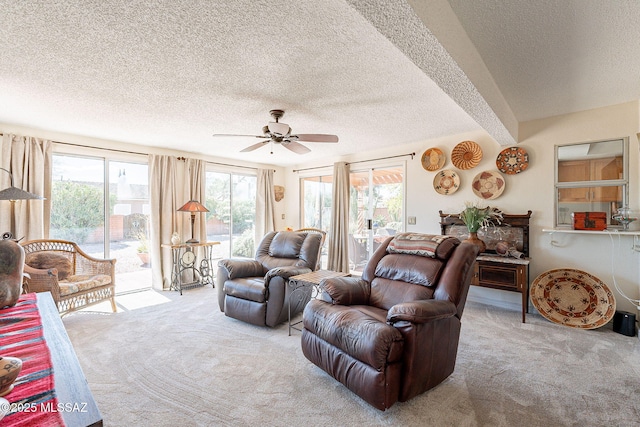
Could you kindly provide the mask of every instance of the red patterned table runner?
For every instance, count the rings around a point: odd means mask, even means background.
[[[9,401],[9,411],[0,422],[1,426],[64,426],[65,424],[58,409],[58,402],[55,394],[53,371],[50,352],[43,335],[42,323],[36,302],[36,293],[23,294],[14,307],[0,309],[0,355],[20,358],[23,362],[22,369],[14,384],[14,389],[8,394],[3,397]]]

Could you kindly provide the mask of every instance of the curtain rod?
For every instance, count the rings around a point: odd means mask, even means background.
[[[124,150],[107,148],[99,147],[95,147],[87,146],[79,144],[65,142],[55,141],[52,140],[53,143],[66,145],[84,148],[87,148],[103,150],[122,153],[140,155],[149,155],[149,153],[144,153]],[[245,166],[214,162],[210,162],[206,161],[208,163],[226,166],[232,167],[243,168],[249,169],[258,170],[259,168]],[[178,160],[184,160],[184,157],[178,157]],[[0,133],[0,137],[4,135],[3,133]]]
[[[58,144],[73,146],[77,147],[95,149],[122,153],[140,155],[148,155],[148,153],[144,153],[125,150],[100,147],[97,147],[89,146],[78,144],[65,142],[55,141],[52,140],[51,142]]]
[[[379,158],[364,160],[351,162],[347,162],[348,165],[353,164],[369,162],[374,161],[383,160],[401,157],[410,156],[412,160],[416,154],[415,152],[411,152],[413,153],[408,153],[400,155],[390,156]],[[320,166],[293,170],[293,172],[297,172],[310,170],[326,168],[334,165],[328,165],[326,166]]]

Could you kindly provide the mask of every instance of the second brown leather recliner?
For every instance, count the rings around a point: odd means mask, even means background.
[[[315,233],[285,231],[287,232],[271,232],[264,236],[256,252],[255,259],[226,259],[219,261],[216,282],[220,310],[230,317],[260,326],[276,326],[288,319],[289,297],[288,278],[292,276],[315,271],[318,264],[322,235]],[[297,304],[292,309],[291,316],[301,311],[305,304]]]

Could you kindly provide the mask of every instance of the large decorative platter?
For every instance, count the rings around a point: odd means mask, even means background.
[[[444,154],[440,149],[436,148],[428,148],[423,154],[421,160],[422,165],[425,170],[430,171],[435,171],[440,169],[443,167],[446,160],[446,156]]]
[[[496,162],[497,169],[501,172],[510,175],[514,175],[522,172],[528,168],[528,153],[523,148],[517,147],[510,147],[501,151],[497,157]]]
[[[530,298],[532,303],[542,316],[553,322],[571,327],[585,329],[594,329],[602,326],[609,322],[614,315],[616,308],[616,302],[613,294],[607,286],[598,278],[581,270],[571,269],[554,269],[540,274],[533,282],[530,289],[531,294]]]
[[[459,189],[460,185],[460,178],[458,174],[454,171],[450,170],[444,170],[437,173],[434,178],[433,185],[435,190],[440,194],[447,195],[455,193]]]
[[[479,197],[483,199],[490,200],[497,198],[502,194],[505,188],[505,181],[501,174],[497,172],[488,171],[484,171],[475,176],[472,182],[472,188],[474,193]]]
[[[456,145],[452,151],[451,155],[451,159],[455,167],[462,170],[467,170],[477,166],[483,157],[483,153],[481,147],[476,143],[472,141],[463,141]]]

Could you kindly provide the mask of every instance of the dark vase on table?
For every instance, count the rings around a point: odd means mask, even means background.
[[[477,232],[469,232],[469,237],[463,241],[476,245],[479,249],[478,254],[483,253],[486,249],[486,245],[484,241],[479,238],[478,237]]]

